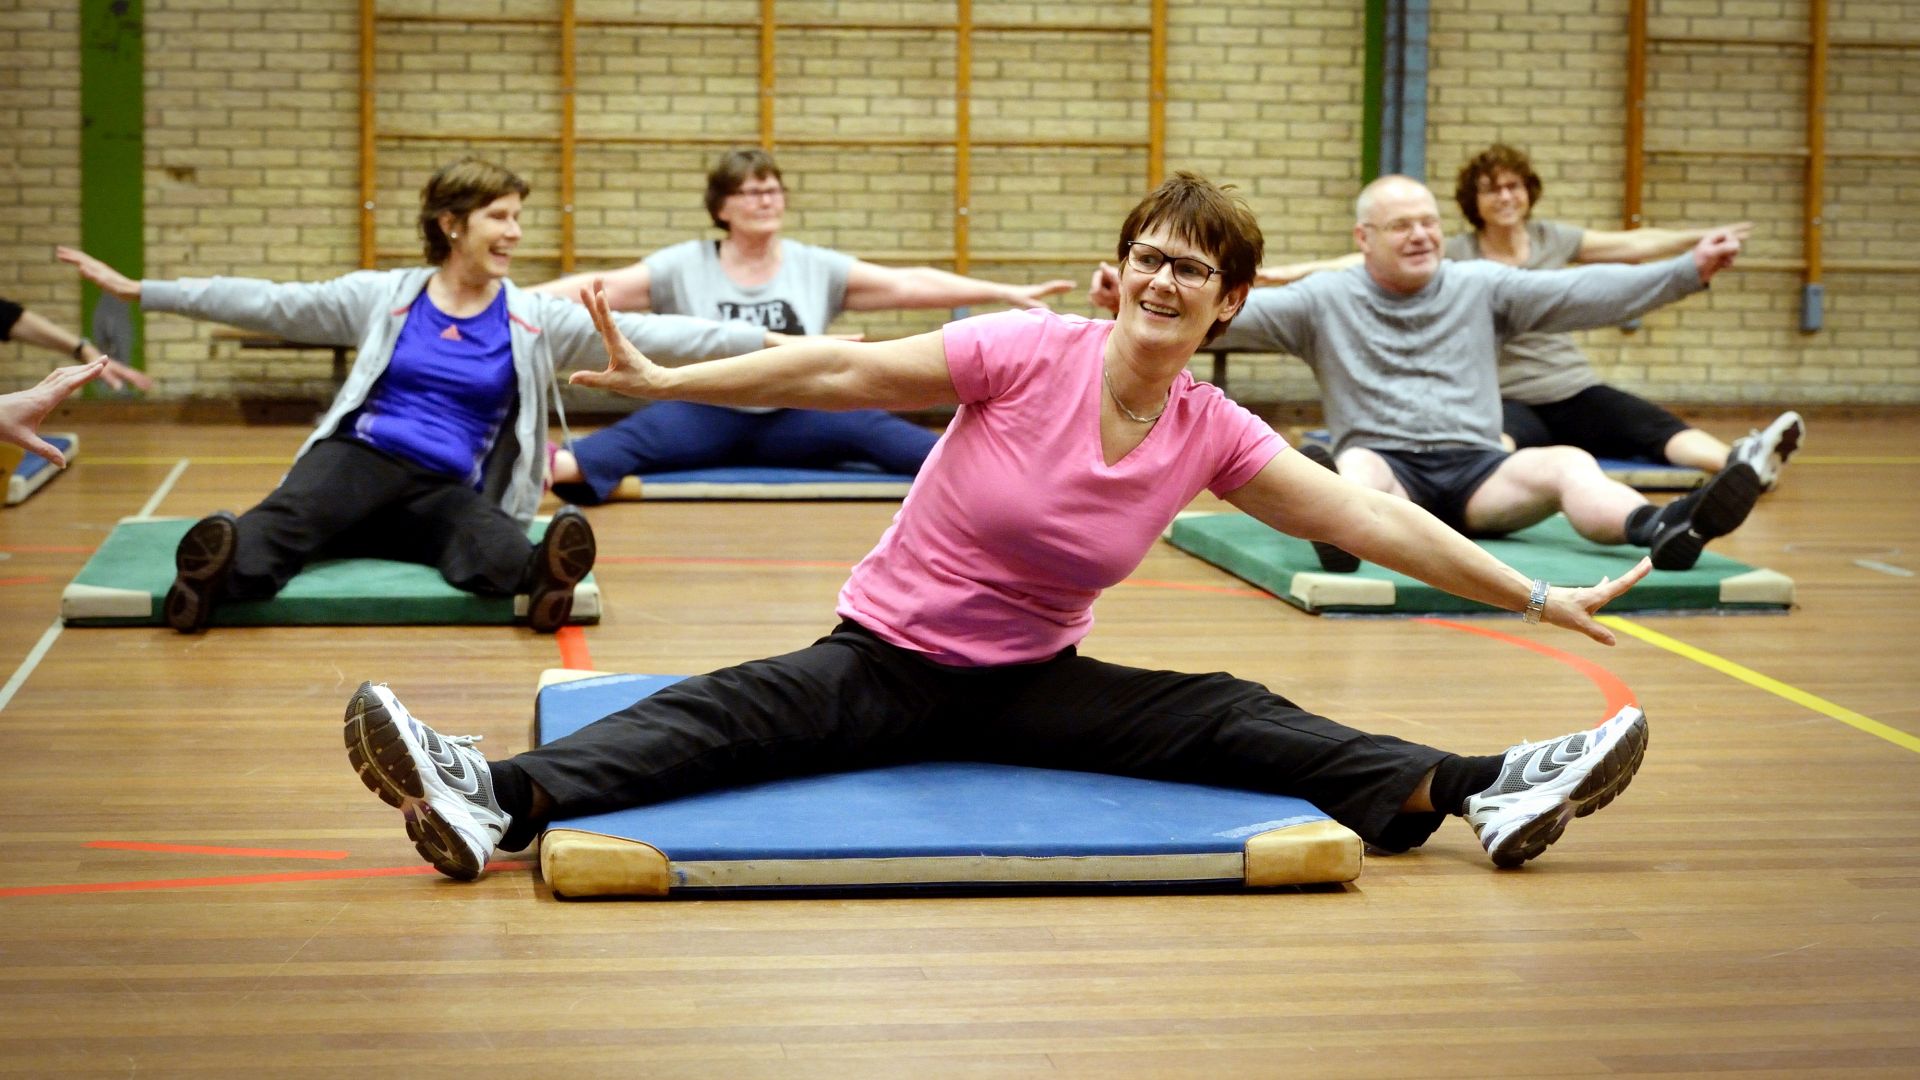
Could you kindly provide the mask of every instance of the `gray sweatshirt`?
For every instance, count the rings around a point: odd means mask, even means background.
[[[363,404],[387,367],[410,307],[435,271],[431,266],[389,271],[360,271],[323,283],[281,283],[241,277],[142,281],[140,302],[147,310],[173,312],[308,343],[357,347],[355,362],[327,413],[299,453],[333,434],[343,418]],[[523,291],[507,281],[505,287],[516,385],[515,411],[508,420],[514,438],[498,440],[483,469],[482,490],[509,514],[525,523],[534,518],[543,492],[548,405],[558,403],[548,392],[560,367],[605,366],[605,349],[586,309],[574,300]],[[755,351],[765,344],[764,329],[742,322],[719,323],[685,316],[614,313],[618,330],[647,356],[663,364],[675,365]]]
[[[1309,276],[1289,286],[1253,289],[1241,314],[1211,347],[1244,351],[1283,351],[1301,357],[1316,374],[1336,454],[1350,446],[1412,451],[1500,447],[1502,414],[1497,369],[1500,344],[1514,334],[1579,330],[1615,324],[1704,289],[1691,252],[1667,261],[1643,266],[1597,265],[1550,271],[1526,271],[1491,262],[1444,262],[1422,290],[1404,297],[1376,285],[1363,265]]]

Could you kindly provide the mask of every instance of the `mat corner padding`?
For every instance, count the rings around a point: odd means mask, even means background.
[[[7,477],[5,504],[11,506],[23,501],[50,481],[60,470],[48,459],[10,444],[0,444],[0,469]],[[79,436],[75,433],[43,433],[41,437],[60,451],[70,465],[77,459],[79,448]]]
[[[1795,582],[1789,577],[1776,571],[1760,568],[1723,579],[1720,583],[1720,603],[1727,605],[1791,606],[1795,599]]]
[[[543,877],[557,896],[573,898],[598,897],[665,897],[670,891],[671,874],[669,859],[657,848],[644,842],[585,830],[557,827],[546,830],[540,840],[540,864]]]
[[[1367,608],[1390,609],[1396,604],[1397,590],[1393,581],[1387,579],[1309,570],[1292,573],[1286,593],[1310,609],[1325,608]]]
[[[1245,883],[1252,888],[1316,883],[1343,883],[1357,879],[1362,869],[1363,847],[1351,829],[1331,820],[1304,823],[1259,834],[1248,840],[1245,852]]]

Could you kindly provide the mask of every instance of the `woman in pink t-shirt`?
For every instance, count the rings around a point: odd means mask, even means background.
[[[1497,865],[1516,865],[1541,853],[1573,816],[1600,807],[1628,783],[1645,747],[1646,719],[1631,706],[1596,729],[1474,758],[1338,725],[1244,679],[1121,667],[1077,655],[1096,596],[1131,573],[1175,514],[1206,489],[1277,529],[1339,547],[1467,597],[1613,642],[1592,613],[1645,575],[1645,562],[1618,581],[1575,590],[1528,580],[1409,502],[1352,485],[1288,449],[1265,424],[1187,371],[1188,361],[1236,315],[1262,257],[1261,231],[1241,201],[1202,179],[1182,172],[1136,206],[1120,230],[1120,307],[1112,323],[1034,310],[981,316],[924,335],[883,343],[817,341],[674,369],[660,368],[614,333],[604,294],[584,298],[608,337],[609,368],[574,374],[574,381],[635,396],[735,405],[834,408],[957,406],[957,412],[889,528],[840,592],[837,628],[807,648],[683,681],[550,744],[497,763],[415,721],[385,685],[363,684],[347,707],[348,755],[369,788],[401,808],[422,856],[448,877],[476,878],[494,847],[523,848],[545,822],[778,777],[936,758],[990,761],[1261,789],[1307,799],[1381,850],[1404,850],[1423,842],[1447,813],[1466,816]]]

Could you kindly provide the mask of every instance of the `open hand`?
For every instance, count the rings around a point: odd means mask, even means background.
[[[1710,282],[1711,278],[1720,271],[1732,265],[1741,248],[1744,232],[1736,226],[1716,229],[1710,232],[1700,240],[1692,251],[1702,283]]]
[[[87,281],[91,282],[107,293],[127,302],[137,302],[140,297],[140,283],[80,250],[58,245],[55,250],[56,258],[74,266]]]
[[[1617,579],[1602,578],[1596,585],[1582,588],[1550,587],[1543,621],[1568,629],[1578,631],[1603,644],[1611,646],[1616,642],[1614,634],[1595,620],[1594,615],[1608,603],[1623,594],[1645,577],[1651,568],[1650,558],[1642,558],[1632,569]]]
[[[1117,312],[1119,301],[1118,287],[1119,277],[1117,268],[1103,261],[1099,263],[1090,280],[1089,287],[1089,298],[1094,305],[1112,312]]]
[[[608,356],[608,366],[602,371],[574,371],[569,378],[570,383],[609,391],[631,397],[652,397],[657,395],[667,369],[651,361],[617,330],[605,292],[604,281],[595,277],[590,288],[581,290],[580,299],[601,334]]]
[[[39,437],[36,429],[51,410],[83,384],[103,374],[107,361],[103,357],[87,364],[57,368],[35,386],[19,392],[0,395],[0,440],[20,446],[45,458],[60,468],[66,467],[66,460],[59,450]]]

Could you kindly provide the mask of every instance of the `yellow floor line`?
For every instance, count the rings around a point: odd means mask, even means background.
[[[1819,696],[1803,691],[1716,655],[1697,648],[1617,616],[1601,616],[1596,620],[1618,631],[1672,652],[1736,679],[1837,720],[1913,752],[1920,753],[1920,738],[1847,709]]]

